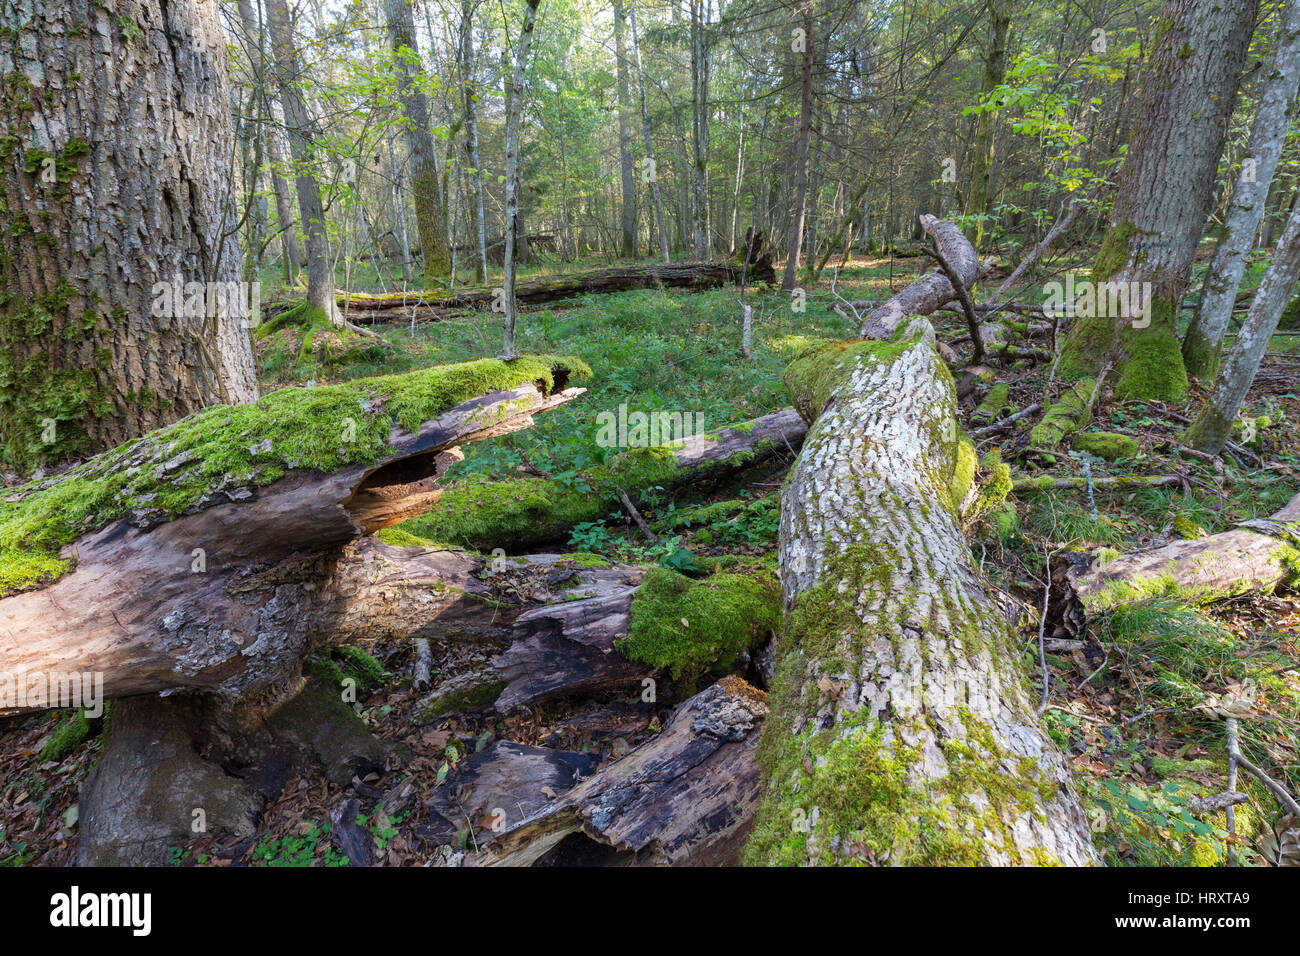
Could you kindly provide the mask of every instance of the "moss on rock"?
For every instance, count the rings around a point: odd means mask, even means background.
[[[1113,432],[1093,431],[1075,435],[1071,440],[1071,446],[1074,450],[1088,453],[1107,460],[1114,461],[1126,460],[1134,457],[1140,452],[1140,445],[1133,437]]]

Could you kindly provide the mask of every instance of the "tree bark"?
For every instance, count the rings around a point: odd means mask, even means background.
[[[929,315],[956,297],[956,290],[943,272],[939,270],[925,275],[870,311],[864,318],[860,334],[865,338],[887,338],[912,315]],[[957,226],[924,213],[920,218],[921,228],[932,237],[939,252],[959,276],[967,289],[971,288],[981,275],[981,265],[973,247]]]
[[[1280,13],[1273,64],[1265,80],[1249,141],[1224,223],[1225,235],[1216,250],[1203,285],[1200,304],[1182,343],[1182,353],[1189,375],[1210,383],[1218,372],[1221,347],[1244,271],[1246,258],[1253,246],[1270,187],[1287,134],[1300,82],[1300,4],[1288,5]]]
[[[1187,430],[1184,440],[1190,446],[1215,455],[1219,454],[1231,436],[1233,425],[1258,371],[1266,350],[1300,275],[1300,203],[1293,210],[1264,277],[1254,295],[1249,309],[1216,382],[1213,392],[1202,408],[1195,422]]]
[[[6,14],[11,30],[0,53],[6,87],[3,110],[6,138],[0,146],[6,226],[0,248],[0,455],[22,471],[62,464],[119,443],[214,403],[252,401],[258,393],[245,317],[207,283],[238,289],[240,267],[226,45],[215,6],[186,0],[173,4],[54,4],[14,0]],[[160,304],[158,283],[200,284],[193,311]]]
[[[1226,4],[1213,0],[1167,0],[1162,10],[1153,50],[1142,83],[1138,118],[1106,236],[1090,277],[1095,289],[1115,289],[1124,295],[1118,303],[1110,298],[1078,317],[1063,347],[1057,372],[1067,381],[1096,376],[1108,367],[1116,370],[1115,395],[1119,400],[1177,400],[1187,392],[1188,381],[1176,334],[1178,312],[1189,281],[1193,258],[1213,199],[1215,175],[1235,103],[1258,7],[1257,0]]]
[[[473,16],[476,5],[475,0],[463,0],[460,41],[460,55],[462,75],[462,104],[466,126],[465,150],[471,177],[474,184],[476,237],[477,243],[476,271],[479,283],[486,283],[488,271],[483,171],[480,165],[477,108],[477,91],[474,79],[475,65],[473,53]]]
[[[695,258],[701,260],[709,258],[711,245],[708,227],[709,203],[707,181],[707,167],[709,128],[709,69],[706,42],[704,34],[708,12],[707,0],[691,0],[691,20],[690,27],[692,94],[692,150],[691,161],[692,237]]]
[[[419,87],[425,76],[414,28],[411,0],[385,0],[385,15],[388,33],[403,84],[398,94],[407,120],[405,138],[411,166],[411,184],[426,281],[450,276],[450,253],[445,224],[445,214],[439,199],[437,157],[430,129],[429,109],[426,95]]]

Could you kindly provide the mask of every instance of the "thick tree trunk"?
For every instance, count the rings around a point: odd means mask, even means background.
[[[1142,84],[1138,123],[1125,163],[1108,230],[1091,275],[1095,302],[1080,313],[1063,347],[1058,371],[1067,381],[1097,376],[1105,369],[1114,369],[1116,398],[1175,400],[1187,393],[1188,381],[1176,334],[1177,317],[1214,192],[1215,178],[1255,22],[1258,0],[1224,4],[1216,0],[1166,0],[1158,22],[1160,26]]]
[[[503,294],[505,313],[503,355],[508,358],[515,354],[515,337],[517,312],[516,293],[516,250],[519,239],[519,204],[521,165],[519,159],[519,141],[526,69],[536,21],[536,13],[540,0],[525,0],[524,19],[520,34],[507,105],[506,134],[506,208]]]
[[[1300,83],[1300,4],[1289,4],[1280,11],[1273,65],[1263,85],[1255,119],[1225,221],[1225,236],[1219,244],[1204,281],[1200,304],[1182,344],[1182,352],[1188,374],[1209,383],[1218,372],[1220,350],[1244,271],[1246,258],[1253,246],[1271,184],[1288,131]]]
[[[1089,829],[1071,782],[1068,765],[1035,716],[1019,644],[984,589],[962,532],[958,508],[967,491],[952,485],[959,450],[952,382],[935,351],[932,327],[918,318],[890,342],[854,344],[795,362],[785,378],[812,427],[782,495],[780,558],[785,617],[777,644],[777,671],[761,751],[766,789],[746,860],[756,864],[1081,864],[1095,862]]]
[[[802,29],[800,116],[795,163],[795,185],[787,249],[787,256],[782,286],[785,291],[791,291],[796,287],[799,261],[802,248],[808,186],[808,173],[812,120],[812,76],[814,48],[812,8],[810,4],[805,10]]]
[[[97,452],[212,404],[253,401],[258,391],[244,317],[236,306],[240,270],[226,45],[215,6],[186,0],[175,3],[45,3],[16,0],[6,7],[10,30],[0,51],[4,79],[3,204],[7,215],[0,251],[0,456],[24,471]],[[159,283],[182,287],[180,299],[159,297]]]
[[[322,137],[315,120],[310,113],[303,91],[304,77],[294,39],[293,27],[286,0],[266,0],[266,10],[276,77],[293,161],[295,185],[302,228],[306,236],[307,306],[327,317],[332,325],[342,321],[334,302],[333,263],[320,189],[314,170],[317,163],[316,150]]]
[[[439,200],[437,157],[430,129],[430,118],[426,96],[419,86],[425,76],[418,45],[415,37],[411,0],[385,0],[385,15],[388,33],[402,78],[403,86],[398,95],[408,122],[405,135],[411,170],[411,184],[426,280],[444,278],[450,274],[450,255],[443,208]]]
[[[1194,423],[1187,431],[1184,440],[1189,446],[1218,455],[1232,434],[1232,428],[1257,373],[1270,341],[1300,276],[1300,203],[1292,211],[1286,229],[1278,242],[1266,273],[1254,295],[1249,309],[1216,382],[1214,389]]]
[[[992,109],[986,109],[978,114],[973,155],[971,188],[967,204],[967,215],[981,217],[967,228],[967,234],[977,251],[981,245],[992,200],[991,190],[996,114]],[[989,41],[981,87],[981,101],[986,100],[1005,80],[1008,38],[1011,25],[1011,6],[1006,0],[991,0],[988,6],[990,16]]]
[[[365,576],[377,568],[367,549],[343,552],[348,542],[419,514],[442,494],[436,480],[459,455],[457,445],[530,426],[531,416],[570,401],[583,390],[564,387],[568,366],[525,358],[517,363],[472,363],[340,386],[348,393],[318,392],[317,403],[301,404],[296,389],[281,390],[249,409],[216,408],[54,478],[26,485],[6,501],[0,519],[40,512],[42,499],[66,497],[68,484],[124,477],[128,482],[91,514],[65,516],[85,530],[62,550],[77,565],[41,587],[0,599],[0,687],[20,673],[101,673],[106,698],[188,687],[210,689],[232,699],[279,692],[296,678],[298,664],[313,642],[354,636],[400,606],[405,613],[400,627],[419,629],[418,605],[376,599],[388,582]],[[311,468],[299,462],[333,440],[342,449]],[[209,460],[219,454],[237,461],[230,474],[207,474]],[[407,578],[430,573],[414,558]],[[22,539],[8,547],[35,547]],[[50,705],[29,699],[26,708]]]

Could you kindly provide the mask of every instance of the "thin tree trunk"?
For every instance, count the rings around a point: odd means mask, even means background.
[[[636,235],[636,212],[634,166],[631,148],[631,107],[627,60],[626,40],[624,30],[624,6],[622,0],[614,0],[614,31],[616,51],[617,93],[618,99],[621,184],[621,239],[620,254],[625,257],[635,257],[637,248]]]
[[[507,107],[506,140],[506,169],[507,187],[503,293],[505,313],[503,355],[509,359],[515,356],[515,338],[517,305],[515,299],[516,253],[520,183],[519,130],[527,63],[535,26],[536,12],[540,0],[525,0],[524,19],[520,34]]]
[[[701,261],[709,258],[711,245],[708,227],[707,157],[708,147],[708,64],[704,33],[707,10],[705,0],[691,0],[691,22],[690,27],[692,82],[692,140],[691,173],[692,241],[694,257]]]
[[[798,268],[803,238],[808,181],[808,168],[812,119],[812,73],[814,44],[812,11],[810,6],[805,11],[803,19],[803,46],[801,62],[801,97],[800,120],[795,173],[796,182],[791,217],[787,258],[782,286],[785,291],[792,291],[796,286]]]
[[[1265,81],[1247,148],[1224,223],[1225,231],[1205,278],[1200,304],[1181,347],[1188,374],[1209,383],[1218,370],[1221,346],[1250,251],[1264,212],[1265,202],[1289,128],[1289,119],[1300,85],[1300,3],[1290,3],[1281,11],[1273,66]]]
[[[644,75],[640,53],[635,0],[630,1],[628,7],[629,21],[631,29],[633,51],[638,81],[640,105],[646,153],[647,168],[644,174],[650,185],[655,209],[655,220],[662,261],[666,264],[670,263],[670,258],[667,235],[664,224],[663,208],[655,162],[646,97]]]
[[[334,280],[327,225],[319,186],[314,173],[315,151],[322,136],[307,107],[303,92],[303,77],[286,0],[266,0],[266,11],[276,74],[295,171],[295,184],[303,229],[306,235],[307,306],[328,318],[331,324],[342,324],[334,300]]]
[[[1213,392],[1194,423],[1189,427],[1184,440],[1190,446],[1212,454],[1220,453],[1231,434],[1232,427],[1257,373],[1265,351],[1300,276],[1300,203],[1293,210],[1264,277],[1252,300],[1250,308],[1216,382]]]
[[[971,188],[966,209],[969,216],[981,217],[965,230],[976,249],[980,248],[985,229],[985,217],[989,214],[991,202],[991,177],[993,162],[996,113],[989,108],[978,114],[974,146]],[[1011,25],[1011,9],[1006,0],[989,0],[990,27],[989,42],[981,88],[981,103],[1005,80],[1008,37]]]

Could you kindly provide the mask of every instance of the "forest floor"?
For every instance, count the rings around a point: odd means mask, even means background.
[[[1252,456],[1212,463],[1178,453],[1178,419],[1195,415],[1202,392],[1176,405],[1106,402],[1090,429],[1129,434],[1137,444],[1118,462],[1064,453],[1047,463],[1027,449],[1032,416],[1015,429],[979,443],[981,452],[998,445],[1018,476],[1133,475],[1178,475],[1181,486],[1117,491],[1079,489],[1026,495],[973,530],[972,547],[991,584],[1023,602],[1024,657],[1042,694],[1042,662],[1049,676],[1045,724],[1072,759],[1103,858],[1117,865],[1211,865],[1224,863],[1229,845],[1222,814],[1198,819],[1187,812],[1188,798],[1224,791],[1227,761],[1222,721],[1204,707],[1207,698],[1252,681],[1259,689],[1253,714],[1241,722],[1243,751],[1300,790],[1300,600],[1295,595],[1251,596],[1200,608],[1162,597],[1124,607],[1098,620],[1084,649],[1039,655],[1036,609],[1042,600],[1046,555],[1058,550],[1137,549],[1220,530],[1278,510],[1300,487],[1300,336],[1278,335],[1247,403],[1248,416],[1261,418]],[[749,289],[744,300],[754,307],[754,359],[741,360],[738,292],[632,291],[584,298],[521,315],[520,352],[578,354],[596,371],[583,398],[538,419],[532,429],[468,447],[452,478],[477,481],[539,471],[560,481],[606,456],[595,440],[595,415],[626,403],[629,411],[701,412],[709,428],[753,418],[789,404],[780,375],[797,350],[815,341],[853,337],[855,324],[835,312],[829,272],[808,290],[806,312],[793,312],[788,295]],[[293,781],[266,811],[258,834],[239,843],[205,838],[170,852],[172,865],[341,865],[348,862],[329,840],[330,813],[347,795],[373,801],[400,779],[414,778],[422,795],[454,778],[456,763],[497,738],[617,758],[661,727],[675,700],[648,705],[624,699],[577,700],[502,717],[486,705],[433,716],[410,686],[410,645],[374,645],[363,655],[335,653],[335,661],[368,688],[360,713],[375,735],[408,745],[413,757],[397,769],[339,788],[314,773]],[[775,546],[779,513],[777,492],[786,463],[726,483],[654,496],[644,515],[672,545],[648,546],[621,511],[575,528],[567,547],[622,561],[656,562],[683,548],[701,556],[769,556]],[[93,732],[62,755],[41,751],[71,718],[43,714],[0,722],[0,865],[69,863],[75,856],[77,793],[101,746]],[[383,331],[381,344],[318,334],[306,343],[283,331],[259,342],[259,363],[265,389],[407,370],[496,354],[501,317],[485,313]],[[842,297],[882,299],[914,278],[921,260],[855,258],[839,273],[837,290]],[[966,428],[992,382],[1009,383],[1008,408],[1042,401],[1048,366],[1022,361],[992,367],[961,400]],[[421,865],[429,856],[417,833],[418,813],[366,817],[381,864]],[[1254,863],[1254,842],[1277,815],[1276,804],[1251,778],[1237,784],[1251,800],[1237,809],[1237,860]],[[496,649],[449,644],[434,647],[436,680],[481,670]],[[960,316],[936,316],[938,337],[953,343],[966,332]],[[465,849],[476,840],[472,824],[459,835]]]

